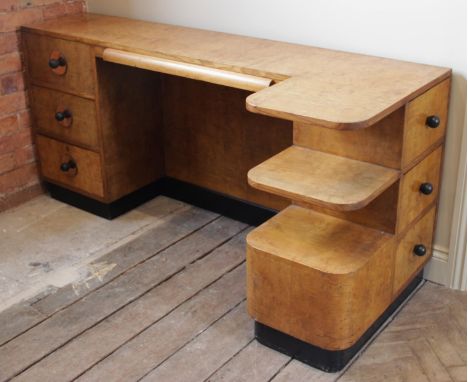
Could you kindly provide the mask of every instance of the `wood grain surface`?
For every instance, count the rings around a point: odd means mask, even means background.
[[[249,110],[277,117],[342,129],[367,127],[394,111],[435,84],[450,76],[450,69],[298,45],[208,31],[99,15],[87,14],[83,16],[72,16],[25,27],[27,31],[84,42],[103,48],[112,48],[134,53],[253,75],[279,81],[288,80],[254,94],[247,101]]]
[[[404,121],[405,109],[402,107],[377,123],[365,129],[349,130],[340,130],[323,128],[322,126],[302,123],[294,123],[294,144],[345,157],[396,169],[401,169],[401,163]]]
[[[247,238],[247,244],[256,249],[271,255],[302,266],[315,269],[321,272],[335,275],[344,274],[351,274],[366,265],[371,257],[387,242],[392,240],[392,236],[363,226],[297,206],[289,206],[274,217],[250,233]]]
[[[27,54],[27,64],[31,83],[38,85],[45,85],[61,91],[69,92],[89,98],[94,98],[95,94],[95,89],[93,56],[93,52],[90,46],[81,43],[56,39],[29,33],[24,33],[23,38]],[[66,74],[58,75],[53,72],[48,64],[50,52],[58,49],[66,60],[67,66]]]
[[[394,261],[394,241],[391,235],[296,206],[290,206],[249,234],[247,238],[247,291],[249,312],[255,320],[321,348],[331,350],[347,349],[354,344],[387,307],[392,297],[392,281]]]
[[[434,87],[416,99],[407,104],[405,114],[405,124],[402,154],[402,163],[403,167],[410,165],[413,160],[422,154],[429,148],[444,138],[447,124],[449,95],[451,80],[447,79],[438,85]],[[440,120],[440,125],[436,128],[431,128],[426,125],[426,119],[430,116],[438,116]]]
[[[345,158],[297,146],[292,146],[250,170],[248,174],[249,184],[253,187],[295,200],[320,206],[335,210],[346,211],[363,208],[397,181],[399,177],[399,171],[368,163]]]
[[[429,261],[432,255],[432,245],[436,210],[434,206],[430,211],[409,230],[400,240],[397,247],[395,265],[395,271],[393,289],[394,296],[397,296],[406,285],[409,279],[420,271],[425,264]],[[427,251],[424,256],[416,256],[413,251],[416,245],[424,245]]]
[[[244,101],[249,92],[174,76],[165,76],[163,80],[164,95],[163,101],[165,171],[168,176],[193,184],[265,206],[280,210],[289,204],[289,200],[253,188],[247,184],[247,171],[288,147],[292,144],[292,127],[290,122],[249,113],[245,110]]]
[[[101,131],[101,153],[103,160],[104,175],[108,191],[106,196],[107,202],[111,202],[159,179],[164,173],[162,110],[161,79],[159,74],[152,72],[110,63],[98,59],[97,66],[99,91],[97,101]]]
[[[96,109],[94,101],[49,89],[36,86],[32,86],[30,90],[31,98],[31,106],[37,131],[55,138],[66,142],[84,146],[86,148],[98,149],[98,142],[99,144]],[[56,112],[67,109],[72,115],[72,120],[69,126],[62,126],[55,118]]]
[[[211,83],[254,92],[270,86],[273,80],[267,78],[257,77],[251,75],[238,73],[196,65],[138,54],[112,49],[105,49],[102,56],[104,61],[125,65],[177,76]]]
[[[396,182],[366,206],[357,210],[349,211],[339,211],[307,203],[299,202],[296,201],[293,203],[307,208],[310,208],[316,211],[340,218],[348,221],[357,223],[372,228],[393,234],[396,232],[397,218],[397,211],[399,191],[399,182]]]
[[[97,153],[39,135],[35,138],[39,154],[40,167],[42,175],[45,179],[71,189],[81,191],[99,198],[104,198],[104,189],[102,169],[100,155]],[[76,163],[76,171],[63,172],[60,168],[61,164],[69,161],[72,160]]]
[[[443,148],[440,146],[426,157],[426,158],[403,176],[400,185],[398,208],[398,221],[397,232],[401,232],[428,206],[438,199],[439,191],[439,183],[442,154]],[[423,183],[430,183],[433,188],[432,193],[428,195],[421,193],[420,188]]]

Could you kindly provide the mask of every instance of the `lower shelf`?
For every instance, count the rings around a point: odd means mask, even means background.
[[[421,271],[409,284],[385,311],[369,328],[360,338],[356,343],[347,349],[335,351],[327,350],[307,343],[289,335],[269,327],[258,322],[255,322],[255,335],[257,340],[264,345],[294,358],[311,366],[327,372],[336,372],[342,370],[355,355],[359,352],[386,321],[410,295],[423,281],[423,271]]]

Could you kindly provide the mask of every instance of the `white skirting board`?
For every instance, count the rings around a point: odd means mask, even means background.
[[[460,155],[460,161],[458,171],[457,183],[451,228],[450,243],[449,248],[440,248],[434,245],[433,252],[433,257],[425,268],[424,277],[428,280],[447,286],[454,289],[466,290],[467,278],[467,265],[466,261],[467,249],[467,201],[466,190],[467,170],[466,125],[466,113],[465,115],[465,128],[462,135],[462,145]]]
[[[459,263],[454,269],[449,258],[449,254],[448,250],[433,248],[433,256],[429,263],[425,266],[424,277],[425,279],[442,285],[450,287],[453,289],[466,290],[466,257],[460,254],[460,258],[457,259]],[[466,255],[466,240],[463,251]]]
[[[424,279],[443,285],[448,286],[450,283],[449,277],[450,275],[448,258],[449,259],[448,249],[439,249],[435,247],[433,250],[433,254],[432,258],[426,266],[424,273]]]

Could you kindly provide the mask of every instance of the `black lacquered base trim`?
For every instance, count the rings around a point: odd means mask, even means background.
[[[126,196],[116,201],[109,204],[103,203],[51,183],[46,183],[46,186],[51,196],[56,199],[99,216],[109,219],[112,219],[138,206],[159,195],[164,195],[223,215],[248,224],[256,226],[261,224],[275,215],[278,212],[254,204],[213,191],[171,178],[163,178]]]
[[[354,345],[347,349],[336,351],[326,350],[305,342],[255,321],[255,335],[257,340],[262,344],[294,358],[311,366],[327,372],[336,372],[342,370],[347,364],[363,347],[366,343],[377,331],[382,325],[397,309],[401,304],[416,288],[422,281],[423,272],[421,271],[411,282],[385,311],[363,335]]]
[[[196,206],[205,209],[215,212],[227,217],[246,223],[250,225],[257,226],[268,220],[275,215],[277,211],[270,209],[223,194],[171,178],[164,178],[162,181],[162,194],[167,196]]]
[[[162,187],[159,181],[150,184],[111,203],[107,204],[93,199],[72,191],[51,183],[45,183],[46,187],[50,194],[53,198],[99,216],[110,220],[115,218],[144,203],[161,194]]]

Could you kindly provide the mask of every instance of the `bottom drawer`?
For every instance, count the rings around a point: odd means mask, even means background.
[[[38,135],[36,141],[40,162],[42,176],[48,180],[77,191],[100,197],[104,197],[104,190],[101,163],[99,154],[94,152]]]
[[[420,271],[421,267],[429,260],[432,254],[432,245],[433,231],[435,220],[435,214],[436,210],[434,206],[429,212],[425,214],[423,218],[406,233],[400,241],[397,247],[394,280],[394,296],[398,294],[400,291],[415,274]]]

